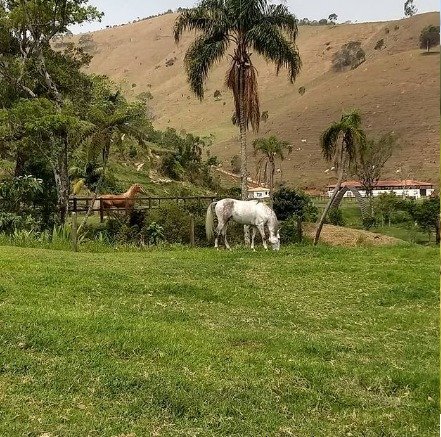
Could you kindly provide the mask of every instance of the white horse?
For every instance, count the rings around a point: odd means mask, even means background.
[[[279,224],[276,216],[273,210],[265,204],[261,203],[256,200],[243,201],[232,199],[224,199],[210,204],[207,210],[206,217],[206,231],[207,239],[211,241],[216,231],[215,244],[215,248],[218,248],[218,240],[221,233],[224,238],[226,248],[230,249],[226,236],[227,227],[228,223],[231,219],[237,223],[252,226],[251,248],[254,250],[254,241],[256,233],[256,228],[260,233],[264,248],[268,249],[265,234],[265,225],[267,225],[270,235],[268,239],[272,246],[273,250],[279,250],[280,244]],[[214,216],[213,212],[215,212],[218,220],[218,225],[214,232]]]

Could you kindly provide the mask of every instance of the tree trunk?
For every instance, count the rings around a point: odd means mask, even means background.
[[[246,200],[248,197],[248,184],[247,180],[248,176],[247,167],[247,155],[246,132],[246,124],[244,104],[244,74],[242,68],[239,75],[239,108],[240,112],[239,117],[240,139],[241,166],[241,196],[242,200]]]
[[[242,200],[247,200],[248,196],[248,186],[247,155],[246,132],[247,128],[246,121],[246,117],[244,105],[244,67],[241,66],[239,73],[239,117],[240,139],[241,163],[241,196]],[[246,246],[250,246],[250,235],[249,226],[245,225],[244,228],[244,238]]]
[[[25,153],[22,150],[18,149],[16,153],[15,167],[14,174],[15,177],[24,176],[24,168],[26,163],[27,157]]]
[[[66,220],[68,211],[69,193],[69,184],[67,152],[67,144],[63,143],[59,152],[57,156],[57,160],[53,168],[57,192],[57,206],[60,220],[61,224],[64,224]]]
[[[344,167],[342,164],[341,167],[339,177],[335,188],[327,205],[326,206],[324,211],[321,217],[317,228],[316,233],[313,244],[317,246],[323,226],[327,215],[335,198],[340,190],[343,179],[344,171]]]
[[[270,162],[270,181],[269,185],[270,203],[271,209],[273,206],[273,200],[274,186],[275,166],[275,162],[276,161],[272,160]]]

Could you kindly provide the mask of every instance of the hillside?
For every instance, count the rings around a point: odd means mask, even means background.
[[[438,13],[428,13],[393,22],[370,23],[312,27],[300,26],[298,45],[303,61],[302,71],[294,85],[290,85],[283,71],[277,78],[273,67],[257,57],[255,63],[259,73],[261,109],[269,113],[269,120],[262,124],[259,136],[274,134],[293,143],[295,149],[282,166],[283,179],[306,188],[322,188],[332,180],[331,173],[324,173],[328,166],[321,157],[318,142],[321,132],[346,109],[359,108],[362,113],[367,131],[375,137],[392,130],[400,137],[401,149],[390,161],[385,177],[399,177],[438,181],[439,153],[439,54],[428,56],[418,49],[418,39],[422,27],[440,22]],[[191,94],[186,81],[183,65],[184,54],[194,35],[188,33],[177,47],[172,37],[172,28],[176,15],[172,14],[97,32],[91,35],[95,44],[94,55],[89,71],[107,75],[119,82],[123,81],[128,94],[135,95],[148,90],[154,97],[151,103],[157,127],[164,128],[168,126],[201,134],[214,133],[216,140],[212,151],[223,160],[224,168],[228,169],[231,156],[238,153],[237,130],[231,123],[233,108],[232,97],[224,85],[224,78],[228,65],[228,58],[214,67],[206,86],[206,99],[201,103]],[[331,71],[331,56],[344,44],[352,40],[361,41],[366,54],[366,62],[355,70],[339,73]],[[379,39],[384,39],[385,47],[380,50],[373,49]],[[212,95],[217,88],[223,95],[217,102]],[[303,97],[297,92],[302,85],[307,89]],[[254,172],[253,164],[249,169]]]

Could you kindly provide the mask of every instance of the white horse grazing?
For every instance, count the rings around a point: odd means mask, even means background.
[[[206,215],[206,236],[210,242],[214,235],[214,216],[213,211],[215,212],[218,220],[218,224],[216,229],[215,248],[218,248],[218,240],[221,233],[224,238],[226,248],[230,249],[226,236],[227,227],[228,223],[231,219],[237,223],[245,225],[250,225],[253,227],[252,232],[251,247],[254,251],[254,241],[256,233],[256,229],[259,230],[263,243],[264,248],[267,249],[265,229],[266,224],[270,232],[269,241],[271,243],[273,250],[279,250],[280,246],[279,224],[276,216],[273,210],[265,204],[261,203],[256,200],[243,201],[232,199],[222,199],[209,205]]]

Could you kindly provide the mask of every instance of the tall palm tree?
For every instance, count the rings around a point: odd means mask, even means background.
[[[323,133],[321,139],[321,147],[324,158],[335,167],[338,177],[336,186],[318,224],[314,241],[314,246],[318,242],[323,225],[330,208],[341,188],[342,182],[346,171],[351,164],[355,162],[360,150],[364,147],[366,137],[361,125],[361,117],[358,111],[354,110],[343,114],[339,122],[335,122],[327,129]]]
[[[254,155],[262,155],[257,164],[258,169],[258,173],[260,176],[263,166],[263,179],[268,183],[270,191],[270,198],[272,203],[273,196],[275,172],[276,170],[276,160],[280,159],[282,162],[285,158],[285,152],[291,153],[293,147],[288,142],[280,140],[274,136],[267,138],[262,138],[256,139],[253,143],[254,151]]]
[[[174,35],[177,44],[184,31],[196,30],[200,32],[185,55],[185,65],[189,83],[193,92],[202,100],[204,96],[204,83],[212,66],[226,55],[229,48],[233,46],[231,65],[226,76],[226,84],[233,93],[235,105],[235,114],[240,130],[241,158],[241,191],[243,200],[247,197],[247,175],[246,132],[250,126],[257,131],[259,127],[260,113],[256,67],[253,66],[251,49],[261,55],[268,61],[276,64],[276,74],[283,67],[287,68],[290,82],[293,83],[301,67],[301,61],[295,42],[297,35],[297,20],[285,5],[271,5],[268,0],[201,0],[196,7],[182,12],[175,22]]]

